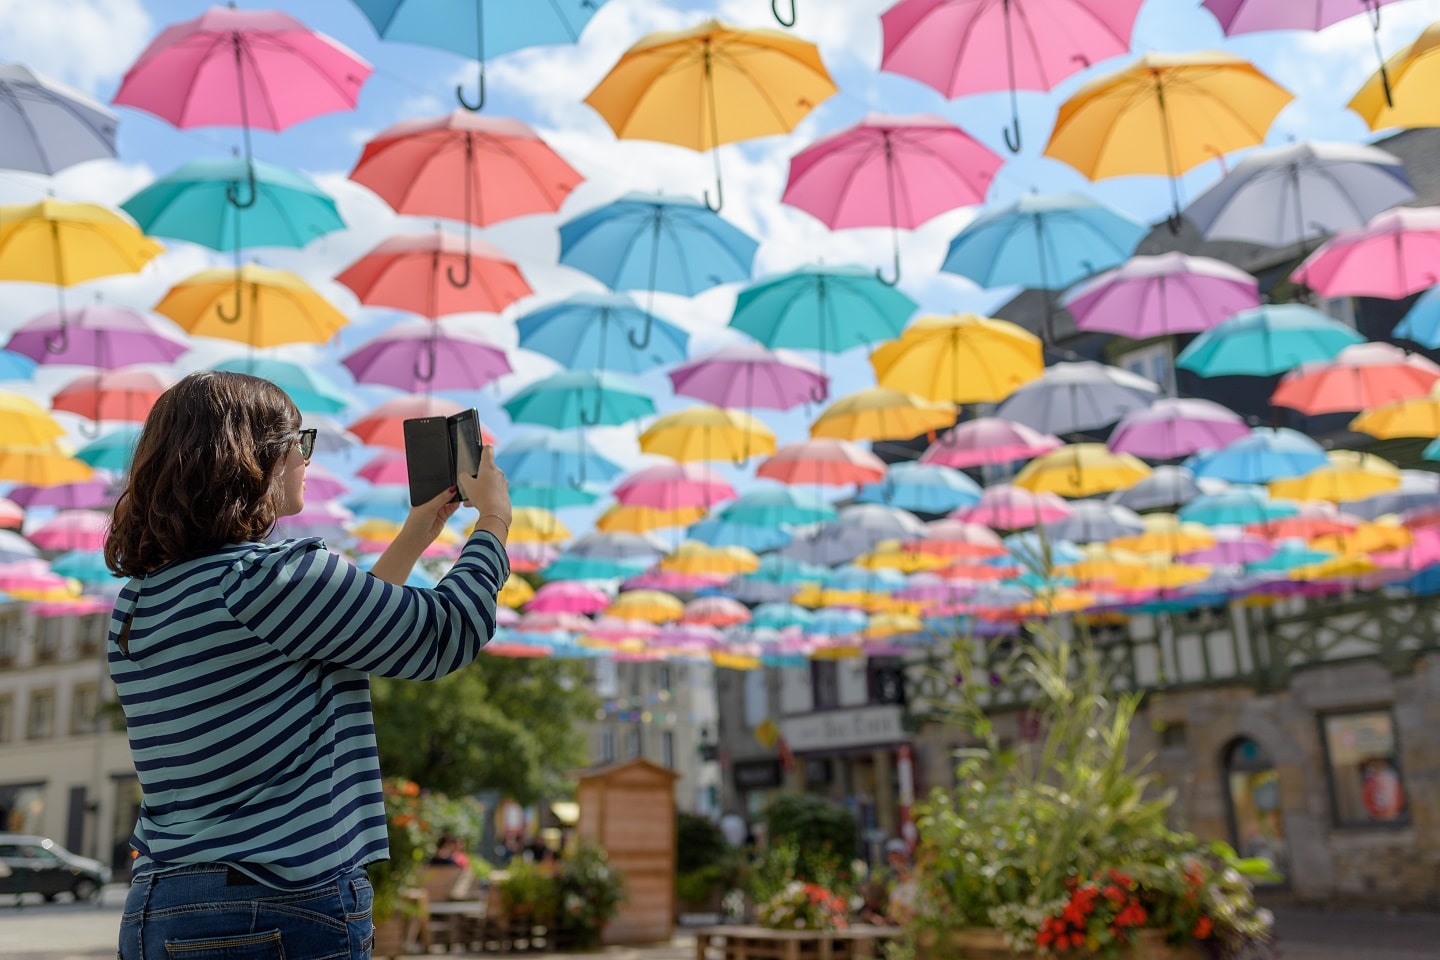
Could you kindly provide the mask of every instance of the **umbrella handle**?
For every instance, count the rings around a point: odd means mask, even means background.
[[[1379,37],[1381,11],[1379,0],[1363,0],[1363,4],[1366,9],[1367,19],[1370,24],[1377,56],[1380,62],[1380,73],[1387,106],[1392,109],[1394,105],[1391,85],[1388,70]]]
[[[447,265],[446,271],[447,279],[452,286],[458,288],[464,288],[470,284],[472,276],[472,265],[468,253],[463,261],[463,271],[458,278],[454,268],[454,264]]]
[[[596,388],[596,397],[593,414],[589,413],[589,408],[583,406],[580,410],[580,417],[581,421],[584,426],[595,426],[599,424],[602,415],[603,397],[603,386]],[[583,476],[583,463],[582,465],[582,478]]]
[[[809,395],[812,402],[817,403],[825,402],[829,398],[828,380],[818,385],[812,385],[809,389]]]
[[[421,383],[429,384],[434,380],[436,371],[436,346],[433,336],[427,342],[428,348],[423,356],[428,356],[428,371],[422,368],[422,355],[417,355],[414,361],[412,371],[416,379]]]
[[[650,344],[653,332],[653,315],[647,312],[643,330],[643,335],[637,340],[634,329],[627,330],[627,338],[633,348],[637,350],[645,350]]]
[[[879,281],[888,286],[893,287],[897,286],[901,278],[901,266],[898,249],[895,251],[894,268],[894,275],[890,278],[885,277],[881,268],[876,268],[875,275]]]
[[[1021,152],[1022,143],[1021,134],[1021,130],[1018,115],[1014,115],[1010,124],[1003,129],[1004,139],[1007,147],[1013,155]]]
[[[1167,216],[1165,222],[1167,228],[1172,236],[1177,236],[1181,233],[1183,221],[1178,209]]]
[[[237,323],[240,319],[242,311],[242,293],[241,282],[237,270],[234,298],[234,313],[228,313],[223,302],[216,301],[216,313],[221,320],[226,323]]]
[[[703,198],[708,209],[715,213],[719,213],[723,206],[723,183],[717,176],[715,199],[712,204],[710,193],[708,189],[704,191]]]
[[[796,0],[790,0],[790,12],[788,21],[781,13],[779,4],[781,0],[771,0],[772,12],[775,18],[782,26],[791,27],[795,25],[797,17],[796,12]]]
[[[468,100],[462,84],[456,84],[455,93],[458,104],[464,109],[470,112],[478,112],[484,109],[486,102],[486,83],[484,61],[477,61],[479,70],[478,75],[478,100],[473,103]]]
[[[258,193],[253,162],[247,162],[247,181],[249,188],[249,195],[245,200],[241,200],[237,182],[228,183],[226,187],[226,196],[228,201],[238,209],[247,209],[253,207],[258,199]]]
[[[99,419],[92,421],[82,417],[77,427],[77,432],[82,436],[91,439],[95,439],[99,437],[101,433],[101,427]]]
[[[48,354],[57,355],[65,353],[69,346],[68,323],[63,318],[62,313],[62,320],[57,334],[53,340],[48,333],[44,339],[44,346]]]

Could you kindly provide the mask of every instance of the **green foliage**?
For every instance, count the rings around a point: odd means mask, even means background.
[[[773,799],[764,811],[768,839],[773,846],[786,842],[793,844],[797,850],[796,877],[819,882],[818,874],[826,870],[834,871],[850,863],[856,849],[858,828],[854,817],[847,809],[811,794],[786,794]]]
[[[390,857],[386,860],[371,863],[367,869],[374,893],[373,911],[376,922],[386,920],[400,909],[402,891],[415,885],[430,856],[437,834],[429,820],[431,801],[415,782],[398,778],[388,778],[383,783],[384,801]]]
[[[559,903],[559,892],[555,879],[547,874],[537,864],[518,859],[511,861],[506,870],[506,876],[499,883],[501,896],[507,911],[528,913],[542,920],[555,917]]]
[[[568,793],[567,773],[585,764],[583,722],[592,717],[597,704],[585,684],[582,665],[566,661],[481,656],[474,664],[433,684],[373,678],[372,693],[381,767],[388,775],[406,777],[439,792],[459,796],[494,790],[525,804]]]
[[[555,880],[559,910],[558,927],[568,934],[577,947],[591,948],[599,945],[604,926],[618,914],[627,897],[623,876],[609,864],[605,851],[595,844],[583,843],[561,861]]]
[[[731,849],[719,827],[706,817],[681,811],[677,816],[677,873],[687,873],[721,863],[727,856]]]
[[[768,846],[756,859],[745,876],[746,890],[755,904],[762,904],[784,896],[787,889],[796,881],[813,884],[847,899],[855,893],[856,881],[851,862],[829,853],[818,854],[814,851],[806,851],[793,837],[785,837]]]

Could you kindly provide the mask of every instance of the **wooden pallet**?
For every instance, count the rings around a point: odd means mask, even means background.
[[[878,927],[862,925],[839,931],[785,931],[749,926],[719,926],[696,929],[696,960],[872,960],[880,955],[882,943],[900,936],[901,930],[895,927]]]

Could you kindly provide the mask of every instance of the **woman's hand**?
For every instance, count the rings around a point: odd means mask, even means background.
[[[474,476],[466,476],[462,473],[456,480],[465,502],[480,511],[476,526],[493,534],[502,544],[506,543],[512,516],[508,482],[503,471],[496,466],[494,460],[494,446],[486,444],[482,449],[479,466]]]
[[[451,501],[457,488],[452,487],[426,502],[411,508],[403,525],[401,534],[413,543],[418,543],[422,551],[433,543],[443,530],[446,523],[458,509],[461,504]]]

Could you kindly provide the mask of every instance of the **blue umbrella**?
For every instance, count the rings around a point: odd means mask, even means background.
[[[241,208],[229,199],[250,176],[246,161],[240,158],[193,160],[138,192],[121,205],[148,235],[192,242],[221,252],[256,246],[298,248],[323,235],[346,227],[332,198],[301,173],[257,160],[253,162],[255,203]]]
[[[1179,509],[1178,516],[1182,521],[1199,523],[1209,526],[1242,526],[1295,516],[1300,512],[1294,502],[1270,499],[1266,490],[1258,487],[1237,487],[1220,492],[1197,496]]]
[[[1079,194],[1027,195],[1011,205],[980,215],[953,239],[941,270],[967,277],[986,288],[1016,285],[1044,290],[1060,290],[1085,277],[1126,261],[1149,228]]]
[[[1410,340],[1428,348],[1440,348],[1440,285],[1426,291],[1419,296],[1399,324],[1394,328],[1393,336]]]
[[[613,480],[623,472],[623,468],[587,446],[582,435],[550,433],[534,433],[519,437],[506,444],[496,455],[496,464],[513,484],[547,487],[570,485],[578,487],[589,481],[602,482]]]
[[[140,425],[125,424],[104,434],[80,448],[75,454],[76,458],[96,468],[121,473],[128,471],[135,446],[142,429]]]
[[[830,573],[825,567],[814,565],[772,554],[761,558],[760,567],[745,576],[749,579],[788,584],[822,583]]]
[[[1440,593],[1440,565],[1434,565],[1423,569],[1401,584],[1402,588],[1419,595],[1432,595]]]
[[[49,176],[80,162],[115,156],[116,116],[101,104],[75,91],[51,82],[19,64],[0,64],[0,169],[25,171]]]
[[[543,574],[546,581],[571,580],[577,581],[623,579],[641,574],[646,568],[648,563],[568,556],[562,556],[544,568]]]
[[[887,593],[902,589],[908,584],[904,574],[896,570],[884,569],[873,570],[852,565],[844,565],[830,571],[823,582],[824,589],[828,591],[847,592],[866,592]]]
[[[1428,461],[1440,461],[1440,437],[1428,443],[1422,452],[1422,458]]]
[[[1299,304],[1271,304],[1243,311],[1196,337],[1177,357],[1176,366],[1204,377],[1231,375],[1269,376],[1286,372],[1306,362],[1332,359],[1345,347],[1364,342],[1365,338],[1351,328],[1315,308]]]
[[[601,489],[592,485],[570,485],[556,486],[541,484],[512,484],[509,488],[511,502],[513,506],[535,507],[551,510],[567,507],[587,506],[598,502],[604,494]]]
[[[826,636],[846,636],[862,632],[868,624],[868,616],[862,611],[843,608],[825,608],[816,613],[804,630],[807,635]]]
[[[757,553],[778,549],[789,543],[794,535],[789,529],[781,526],[769,526],[736,522],[728,519],[722,515],[714,515],[693,525],[688,529],[686,537],[712,546],[739,546]]]
[[[632,193],[604,206],[582,214],[560,226],[560,263],[588,273],[613,290],[642,290],[691,296],[717,285],[749,278],[758,242],[694,199]],[[629,337],[632,346],[640,350],[648,348],[652,325],[648,319],[642,337]]]
[[[1291,538],[1281,541],[1275,553],[1265,559],[1246,565],[1247,572],[1256,573],[1285,573],[1296,568],[1315,564],[1334,558],[1334,553],[1310,549],[1303,540]]]
[[[762,603],[754,609],[750,623],[751,628],[784,629],[788,627],[808,627],[814,619],[815,614],[806,609],[790,603]]]
[[[38,365],[34,360],[22,354],[7,350],[0,350],[0,380],[29,380],[34,373]]]
[[[342,412],[349,406],[351,399],[344,390],[325,375],[307,366],[289,361],[266,357],[246,357],[227,360],[213,366],[211,370],[243,373],[269,380],[282,388],[301,411],[323,414],[336,414]]]
[[[979,486],[965,474],[952,468],[933,464],[901,463],[890,467],[883,481],[862,486],[855,500],[864,503],[881,503],[916,512],[935,513],[946,513],[978,503],[982,492]]]
[[[1302,476],[1328,463],[1325,451],[1318,443],[1306,435],[1287,428],[1256,428],[1249,434],[1214,452],[1195,456],[1187,464],[1196,478],[1209,478],[1244,484],[1263,484],[1279,478]]]
[[[1074,543],[1063,539],[1042,538],[1033,532],[1009,535],[1003,542],[1010,556],[994,559],[1008,564],[1012,559],[1031,571],[1047,571],[1056,566],[1063,566],[1080,562],[1085,555]]]
[[[771,348],[812,349],[824,353],[835,353],[898,336],[918,307],[915,301],[880,280],[867,268],[848,266],[811,266],[756,282],[739,293],[729,324]]]
[[[518,318],[519,346],[548,356],[570,369],[606,369],[635,374],[656,366],[678,363],[687,356],[688,333],[670,323],[656,319],[623,294],[577,294],[562,301],[536,310]],[[652,338],[645,351],[626,348],[648,324],[652,330]]]
[[[484,0],[354,0],[381,37],[443,49],[479,61],[479,98],[474,104],[468,102],[460,85],[456,89],[457,102],[470,111],[482,110],[486,101],[484,63],[489,58],[532,46],[575,43],[591,17],[607,0],[548,0],[544,3],[488,2]]]
[[[407,487],[397,486],[379,486],[349,494],[340,503],[359,517],[367,517],[402,523],[408,517],[410,510],[409,493]]]
[[[103,553],[98,551],[82,551],[77,550],[64,553],[52,560],[49,566],[54,573],[86,583],[103,583],[116,577],[107,567]]]
[[[834,519],[837,515],[836,510],[814,494],[789,487],[769,487],[748,492],[724,506],[716,514],[731,523],[775,527],[783,525],[796,526],[820,523]]]
[[[531,383],[513,395],[503,406],[513,422],[538,424],[558,429],[599,425],[621,425],[655,413],[654,403],[648,391],[637,381],[627,375],[601,371],[579,370],[561,372]],[[594,404],[588,398],[593,392]]]

